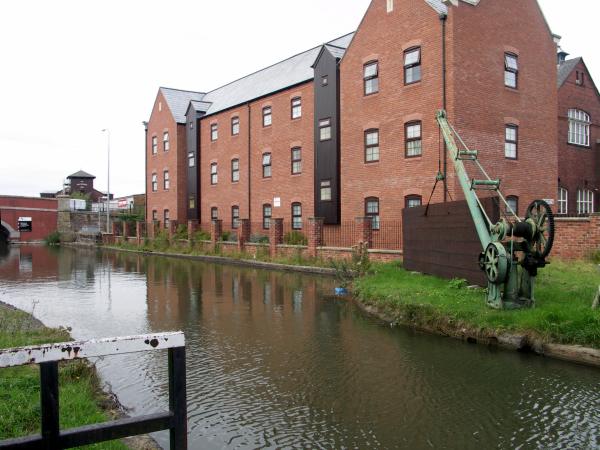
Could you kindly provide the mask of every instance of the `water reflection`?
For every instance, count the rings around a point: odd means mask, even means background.
[[[188,398],[192,448],[566,448],[592,448],[600,446],[600,382],[594,370],[529,356],[498,351],[382,326],[362,316],[352,305],[329,297],[334,282],[326,278],[211,265],[191,261],[108,252],[70,250],[50,252],[42,248],[23,248],[0,263],[1,300],[26,308],[33,298],[39,302],[35,313],[49,325],[71,325],[76,338],[85,338],[184,329],[188,345]],[[135,415],[167,408],[166,355],[159,353],[107,358],[97,362],[103,376]],[[30,266],[23,271],[22,255]],[[166,436],[160,433],[159,441],[166,445]]]

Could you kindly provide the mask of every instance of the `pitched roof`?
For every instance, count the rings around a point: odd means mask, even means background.
[[[558,87],[561,87],[566,81],[571,73],[577,65],[581,61],[582,57],[578,57],[573,59],[567,60],[563,62],[558,65],[558,75],[557,79]]]
[[[237,80],[207,93],[203,98],[193,100],[199,100],[203,103],[211,103],[207,110],[205,114],[210,115],[281,90],[314,79],[314,73],[312,66],[322,47],[318,46]],[[324,44],[337,49],[338,54],[347,48],[354,34],[351,33]]]
[[[88,178],[95,179],[96,177],[82,170],[79,171],[67,177],[67,179],[76,178]]]
[[[205,94],[200,92],[190,91],[161,87],[160,90],[164,97],[174,118],[177,123],[186,123],[186,117],[185,117],[190,101],[194,100],[201,101]]]

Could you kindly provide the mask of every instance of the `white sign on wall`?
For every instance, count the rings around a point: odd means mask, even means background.
[[[281,207],[281,198],[279,197],[275,197],[274,200],[274,207],[277,208]]]

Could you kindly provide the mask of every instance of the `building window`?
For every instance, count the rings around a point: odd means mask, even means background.
[[[188,166],[191,167],[195,167],[195,156],[194,152],[189,152],[188,155]]]
[[[505,86],[516,89],[518,86],[518,56],[510,53],[505,53]]]
[[[370,197],[365,200],[365,216],[371,218],[371,224],[373,230],[379,230],[380,228],[379,203],[379,199],[375,197]]]
[[[189,128],[192,129],[194,129],[194,123],[192,122],[189,123]]]
[[[271,153],[264,153],[262,157],[262,170],[263,178],[270,178],[272,174],[272,164]]]
[[[218,208],[216,207],[211,207],[211,220],[218,220]]]
[[[218,124],[216,123],[212,124],[211,125],[211,141],[215,142],[218,138]]]
[[[519,200],[517,196],[509,196],[505,199],[508,205],[506,209],[506,213],[511,215],[514,211],[514,214],[518,216],[518,202]],[[511,211],[512,208],[512,213]]]
[[[234,135],[239,135],[240,129],[240,121],[239,117],[236,116],[231,119],[231,134]]]
[[[568,214],[568,193],[567,189],[563,188],[559,188],[558,191],[558,214],[560,214],[564,215]]]
[[[163,174],[164,178],[163,180],[163,184],[164,190],[169,190],[170,186],[170,182],[169,171],[164,171]]]
[[[379,155],[380,151],[379,146],[379,130],[376,129],[366,130],[364,135],[365,149],[365,162],[375,162],[379,161]]]
[[[421,80],[421,47],[417,47],[408,50],[404,52],[404,69],[405,85],[406,85],[418,82]]]
[[[153,210],[152,213],[152,218],[153,222],[159,221],[158,220],[158,212],[157,210]]]
[[[363,69],[364,89],[364,94],[368,95],[376,93],[379,91],[378,63],[377,61],[376,61],[370,62],[364,65]]]
[[[170,223],[170,213],[168,209],[166,209],[163,214],[164,220],[164,228],[168,228]]]
[[[268,230],[266,229],[270,229],[272,213],[272,206],[269,204],[264,204],[263,207],[263,229]]]
[[[240,174],[239,159],[233,159],[231,162],[231,181],[234,182],[238,182],[240,178]]]
[[[405,197],[405,208],[409,208],[418,207],[422,205],[422,197],[417,195],[412,195]]]
[[[323,201],[331,201],[332,197],[331,180],[324,180],[320,182],[320,200]]]
[[[232,218],[231,226],[234,230],[235,229],[239,228],[240,222],[239,210],[239,206],[235,205],[237,206],[232,206],[231,211],[231,220]]]
[[[291,100],[291,118],[294,119],[300,118],[302,115],[302,101],[300,97],[297,97]]]
[[[158,188],[157,174],[153,173],[155,174],[152,174],[152,178],[151,182],[152,186],[152,191],[155,192],[159,189]]]
[[[410,122],[405,124],[405,151],[406,157],[417,157],[422,155],[422,125],[420,121],[415,122]]]
[[[328,76],[326,75],[324,76],[322,76],[321,82],[322,86],[327,86],[328,84]]]
[[[153,136],[152,139],[152,154],[156,155],[158,150],[157,151],[158,147],[157,140],[157,136]]]
[[[320,142],[321,141],[325,141],[330,140],[332,136],[331,125],[331,120],[332,119],[328,118],[327,119],[323,119],[319,121]]]
[[[169,134],[168,132],[164,132],[163,135],[163,148],[165,152],[169,151],[170,149]]]
[[[585,73],[582,71],[576,71],[576,85],[581,86],[585,85],[584,84],[585,78]]]
[[[195,197],[194,195],[190,195],[189,198],[189,209],[195,209],[196,205]]]
[[[267,127],[271,125],[272,123],[272,107],[268,106],[269,107],[264,107],[262,110],[263,123],[263,127]]]
[[[293,174],[300,174],[302,171],[302,151],[300,147],[296,147],[291,149],[291,163],[292,161],[291,172]]]
[[[577,190],[577,214],[590,214],[594,213],[594,195],[592,191],[587,189],[582,190]]]
[[[387,13],[389,13],[393,11],[394,7],[394,0],[387,0]]]
[[[589,115],[583,111],[575,109],[570,109],[568,113],[569,124],[568,143],[577,145],[586,146],[590,146],[590,128],[591,120]]]
[[[218,182],[218,178],[217,163],[212,163],[211,166],[211,176],[210,181],[211,179],[211,185],[216,185]]]
[[[295,202],[296,203],[292,203],[291,209],[292,217],[292,229],[296,230],[300,230],[303,228],[302,215],[302,207],[301,203]]]
[[[518,127],[515,125],[506,125],[505,134],[505,157],[508,159],[517,159],[518,153]]]

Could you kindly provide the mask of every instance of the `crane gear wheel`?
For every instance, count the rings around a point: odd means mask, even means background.
[[[548,256],[552,248],[553,244],[555,231],[554,220],[554,216],[550,206],[543,200],[535,200],[528,206],[526,214],[526,220],[531,220],[535,223],[536,229],[533,238],[530,243],[533,250],[533,254],[538,258],[542,259]]]
[[[481,264],[489,282],[496,284],[500,284],[505,281],[508,273],[508,259],[506,250],[502,244],[498,242],[492,242],[487,247],[483,255],[482,262]]]

